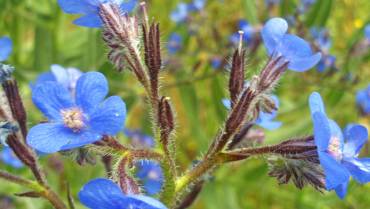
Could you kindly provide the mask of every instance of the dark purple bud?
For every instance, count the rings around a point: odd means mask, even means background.
[[[229,89],[231,101],[231,107],[233,107],[237,101],[239,96],[242,91],[244,87],[245,77],[245,55],[246,51],[241,48],[243,47],[239,47],[234,53],[232,58],[232,62],[230,75],[229,82]]]

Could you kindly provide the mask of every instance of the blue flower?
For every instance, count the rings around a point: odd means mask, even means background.
[[[240,31],[243,31],[243,41],[248,44],[249,43],[251,42],[256,32],[255,28],[250,24],[249,23],[248,21],[244,20],[239,20],[238,26]],[[240,36],[239,32],[235,32],[237,33],[232,34],[230,38],[230,40],[233,44],[237,45],[239,42]]]
[[[326,28],[322,28],[314,27],[310,29],[311,36],[312,36],[316,45],[323,51],[328,52],[332,45],[332,42],[330,38],[328,30]]]
[[[205,6],[206,2],[206,0],[192,0],[194,1],[190,3],[189,6],[189,10],[192,11],[198,11],[202,10]]]
[[[274,130],[282,126],[282,122],[276,121],[274,121],[277,115],[277,110],[270,113],[269,113],[261,111],[260,110],[259,115],[255,122],[255,124],[259,126],[268,130]],[[222,101],[224,105],[227,109],[230,109],[231,104],[229,99],[223,99]],[[279,108],[279,100],[277,96],[276,95],[272,95],[271,97],[273,100],[277,108]]]
[[[359,183],[366,183],[370,181],[370,158],[358,158],[361,149],[366,142],[368,137],[367,129],[360,125],[352,125],[346,128],[343,136],[342,131],[337,124],[326,116],[325,109],[322,99],[319,93],[315,92],[310,95],[309,103],[314,126],[314,137],[319,157],[320,162],[325,174],[325,182],[327,190],[335,190],[338,196],[343,199],[346,194],[347,186],[348,186],[350,175]]]
[[[135,209],[166,209],[167,207],[157,200],[153,198],[147,196],[141,195],[129,195],[124,194],[118,186],[113,182],[107,179],[100,178],[92,180],[85,185],[83,187],[79,193],[79,198],[82,203],[86,206],[91,209],[122,209],[126,208]]]
[[[126,1],[120,0],[58,0],[58,2],[63,11],[69,14],[81,14],[82,16],[74,21],[74,24],[81,26],[94,28],[98,28],[102,26],[102,22],[99,16],[100,6],[105,3],[115,3],[120,5],[122,12],[130,12],[136,7],[137,0],[130,0]]]
[[[222,63],[222,59],[219,57],[213,57],[211,60],[211,65],[213,69],[219,69],[221,67]]]
[[[12,40],[8,37],[1,37],[0,40],[0,62],[7,60],[10,55],[12,51]]]
[[[47,81],[57,82],[73,94],[75,90],[77,81],[82,75],[83,73],[79,70],[75,68],[63,68],[62,66],[58,65],[51,65],[51,72],[46,72],[39,75],[35,82],[36,83],[32,85],[32,88],[43,82],[49,82]]]
[[[14,153],[11,148],[7,147],[4,147],[0,154],[1,158],[2,161],[6,164],[11,166],[15,168],[20,168],[24,166],[22,162],[18,159]]]
[[[298,7],[298,12],[299,14],[303,14],[317,1],[315,0],[301,0],[300,5]]]
[[[162,170],[160,166],[157,162],[145,160],[141,160],[143,161],[140,161],[136,164],[138,171],[136,175],[140,179],[143,184],[145,190],[149,195],[153,195],[159,192],[161,189],[163,182],[163,174]]]
[[[288,26],[287,22],[281,18],[271,18],[265,25],[262,30],[262,37],[266,48],[270,56],[283,56],[287,62],[289,60],[288,68],[294,71],[302,72],[307,70],[311,68],[319,62],[321,58],[321,53],[313,54],[309,44],[304,40],[295,35],[287,34]]]
[[[181,35],[180,35],[177,33],[172,33],[169,38],[169,40],[167,46],[168,52],[171,54],[173,54],[180,50],[182,46],[182,39]]]
[[[172,21],[176,23],[183,22],[186,20],[188,15],[189,9],[188,5],[186,3],[180,2],[177,6],[175,10],[171,12],[170,17]]]
[[[370,41],[370,24],[367,24],[364,29],[365,38],[369,41]]]
[[[365,115],[369,115],[370,113],[370,83],[366,88],[358,91],[356,97],[356,102],[357,104],[361,109]]]
[[[136,148],[141,149],[147,149],[152,148],[155,146],[155,142],[153,138],[152,137],[145,134],[144,134],[138,130],[131,130],[126,128],[125,130],[124,128],[124,132],[127,137],[131,139],[131,145]]]
[[[112,96],[104,100],[108,93],[108,84],[106,79],[103,74],[96,72],[91,72],[83,74],[78,80],[76,87],[76,92],[73,99],[69,92],[60,84],[56,82],[44,82],[34,87],[32,94],[33,103],[39,108],[48,119],[48,122],[37,125],[31,128],[27,137],[27,143],[32,147],[40,152],[49,153],[76,148],[92,143],[101,139],[103,135],[116,135],[123,128],[126,115],[126,109],[125,104],[122,99],[116,96]]]
[[[331,69],[335,67],[335,65],[336,57],[332,55],[324,55],[320,61],[317,66],[317,71],[319,72],[323,72],[327,69]]]

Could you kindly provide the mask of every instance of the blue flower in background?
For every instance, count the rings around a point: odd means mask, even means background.
[[[357,104],[361,109],[365,115],[369,115],[370,113],[370,83],[366,88],[358,91],[356,95],[356,102]]]
[[[367,24],[364,29],[365,37],[369,42],[370,40],[370,24]]]
[[[8,37],[1,37],[0,40],[0,62],[2,62],[6,60],[7,60],[10,55],[12,51],[12,40]]]
[[[136,175],[140,179],[143,184],[144,188],[149,195],[153,195],[159,192],[161,189],[163,182],[163,174],[162,170],[160,166],[157,162],[145,160],[141,160],[143,161],[140,161],[136,164],[138,171]]]
[[[265,24],[262,30],[262,37],[266,48],[270,56],[283,56],[287,62],[289,60],[288,68],[294,71],[302,72],[307,70],[313,67],[320,61],[321,57],[321,53],[313,54],[311,49],[309,43],[295,35],[287,34],[288,26],[287,22],[281,18],[272,18]]]
[[[311,36],[313,37],[314,41],[315,44],[323,51],[328,52],[331,47],[332,43],[328,30],[326,28],[322,28],[314,27],[310,29]]]
[[[213,69],[219,69],[221,67],[222,63],[222,58],[218,57],[213,57],[211,60],[211,65]]]
[[[82,204],[91,209],[166,209],[167,207],[157,200],[153,198],[147,196],[141,195],[127,195],[122,192],[118,185],[111,181],[107,179],[100,178],[92,180],[85,185],[84,185],[78,195],[80,200]]]
[[[74,24],[81,26],[94,28],[98,28],[102,26],[102,22],[99,15],[100,6],[105,3],[112,3],[119,4],[122,12],[130,12],[136,7],[137,0],[130,0],[126,1],[120,0],[58,0],[58,2],[63,11],[69,14],[81,14],[82,16],[74,21]]]
[[[152,148],[155,146],[155,142],[153,138],[151,136],[144,134],[138,130],[131,130],[126,128],[125,130],[124,128],[124,133],[131,141],[131,145],[136,148],[141,149],[147,149]]]
[[[161,189],[163,182],[163,175],[162,170],[159,164],[153,161],[141,160],[136,163],[137,170],[137,177],[143,182],[144,188],[149,195],[157,194]],[[124,131],[125,135],[131,139],[131,144],[134,148],[141,149],[149,149],[155,147],[155,142],[153,138],[149,136],[144,134],[137,130],[133,130],[125,129]]]
[[[177,6],[175,10],[171,12],[170,17],[173,22],[177,23],[182,22],[186,20],[188,15],[189,9],[188,5],[186,3],[180,2]]]
[[[331,69],[335,67],[335,65],[336,57],[332,55],[324,55],[320,61],[317,65],[317,71],[319,72],[323,72],[327,69]]]
[[[15,168],[20,168],[24,166],[22,162],[18,159],[14,153],[11,148],[7,147],[4,147],[0,154],[1,160],[6,164],[11,166]]]
[[[205,6],[206,2],[206,0],[192,0],[194,1],[190,3],[189,6],[189,10],[192,11],[198,11],[202,10]]]
[[[298,7],[298,13],[300,14],[304,14],[316,1],[317,0],[301,0],[300,3],[300,5]]]
[[[78,79],[82,76],[83,73],[79,70],[75,68],[63,68],[62,66],[58,65],[51,65],[51,72],[46,72],[39,75],[35,82],[32,86],[32,88],[43,82],[49,82],[47,81],[57,82],[60,84],[73,94],[76,88],[76,84]]]
[[[172,33],[169,37],[169,39],[167,45],[168,52],[171,54],[173,54],[180,50],[182,47],[182,39],[181,35],[180,35],[177,33]]]
[[[281,127],[282,123],[283,122],[275,121],[274,120],[277,116],[277,110],[270,113],[268,113],[261,111],[260,110],[259,115],[255,122],[255,124],[259,126],[268,130],[273,130],[278,128]],[[230,100],[226,99],[223,99],[222,101],[224,105],[228,110],[229,108],[230,110],[231,106]],[[273,95],[270,97],[272,98],[274,102],[276,107],[279,108],[279,100],[277,96]]]
[[[32,147],[40,152],[49,153],[76,148],[92,143],[101,139],[103,135],[116,135],[123,128],[126,115],[126,109],[125,104],[119,96],[112,96],[104,100],[108,93],[108,84],[106,79],[103,74],[96,72],[89,72],[81,76],[77,82],[75,95],[73,99],[70,93],[60,84],[56,82],[43,82],[34,87],[32,94],[32,98],[33,102],[41,111],[48,118],[48,122],[37,125],[31,128],[27,137],[27,143]]]
[[[239,28],[239,30],[244,32],[243,35],[243,41],[248,44],[249,43],[251,42],[254,36],[256,31],[255,29],[248,21],[244,20],[240,20],[238,24]],[[234,44],[236,45],[239,44],[240,35],[239,32],[235,32],[237,33],[232,34],[230,38],[230,41]]]
[[[370,181],[370,158],[358,158],[361,149],[367,141],[368,136],[367,129],[360,125],[351,125],[345,129],[344,137],[342,131],[337,124],[326,116],[325,109],[322,99],[319,93],[315,92],[310,95],[309,103],[314,126],[314,137],[318,152],[320,162],[325,174],[325,182],[327,190],[335,190],[338,196],[343,199],[346,194],[347,187],[351,176],[358,182],[363,184]]]

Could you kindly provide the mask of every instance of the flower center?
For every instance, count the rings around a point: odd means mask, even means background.
[[[148,178],[152,180],[159,180],[160,178],[160,177],[159,173],[154,170],[151,170],[148,174]]]
[[[332,136],[332,138],[331,138],[329,143],[328,150],[329,154],[331,155],[338,161],[342,159],[342,156],[341,143],[338,137],[336,136]]]
[[[85,127],[83,112],[78,108],[72,108],[70,109],[66,109],[61,111],[61,113],[64,125],[67,127],[72,129],[74,131],[72,132],[77,132],[81,130],[81,129]]]

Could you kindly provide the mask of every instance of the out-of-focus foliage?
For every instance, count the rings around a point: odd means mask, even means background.
[[[191,14],[190,21],[185,24],[177,24],[170,21],[170,14],[178,4],[178,0],[150,0],[149,5],[150,16],[158,20],[161,24],[163,52],[169,65],[164,66],[162,92],[172,98],[178,119],[177,144],[179,150],[176,156],[182,165],[181,169],[186,169],[193,159],[202,154],[222,123],[226,115],[226,110],[221,102],[222,98],[228,97],[226,89],[228,74],[226,70],[212,68],[211,61],[216,57],[222,59],[223,65],[227,65],[233,46],[229,44],[229,36],[238,30],[237,26],[239,19],[245,19],[257,27],[269,17],[276,16],[286,17],[293,13],[300,2],[293,0],[281,0],[281,4],[268,11],[263,1],[241,0],[208,0],[205,9]],[[68,67],[76,67],[84,71],[99,70],[109,77],[111,92],[123,97],[128,106],[128,127],[142,130],[148,134],[152,133],[143,90],[129,72],[117,73],[107,60],[104,46],[101,40],[99,30],[77,27],[71,23],[75,16],[64,14],[54,0],[0,0],[0,36],[6,35],[12,38],[15,50],[7,62],[17,67],[16,74],[32,126],[41,120],[41,115],[31,103],[29,84],[42,72],[48,71],[51,64],[59,64]],[[330,32],[332,39],[332,46],[330,53],[336,56],[338,70],[321,74],[314,69],[304,73],[286,73],[276,92],[280,99],[280,107],[277,120],[284,122],[281,128],[266,133],[266,143],[274,143],[294,136],[312,133],[312,127],[307,101],[309,94],[313,91],[319,91],[326,101],[328,114],[343,127],[349,122],[357,122],[370,128],[370,119],[360,116],[355,104],[356,91],[366,87],[370,80],[370,54],[363,56],[353,56],[353,46],[363,38],[363,28],[369,21],[370,2],[366,0],[351,1],[319,0],[300,18],[303,29],[293,29],[293,33],[301,33],[309,39],[309,26],[325,26]],[[210,208],[214,209],[233,208],[368,208],[370,204],[370,185],[360,186],[352,181],[347,197],[342,201],[337,198],[334,193],[323,195],[311,188],[305,188],[300,192],[292,185],[279,186],[275,179],[268,177],[268,168],[265,162],[255,159],[225,166],[217,171],[211,182],[207,184],[192,208]],[[54,188],[62,193],[66,191],[66,180],[71,186],[71,191],[75,197],[81,187],[92,178],[105,175],[103,166],[98,161],[96,166],[86,165],[81,167],[69,159],[56,154],[51,156],[39,156],[48,171],[48,177]],[[49,208],[48,204],[42,200],[9,197],[9,194],[20,192],[20,187],[0,181],[0,206],[9,202],[16,208],[38,209]],[[249,54],[247,71],[249,76],[258,71],[264,65],[267,58],[264,47],[260,47],[255,53]],[[177,53],[169,55],[166,50],[167,39],[173,31],[182,35],[183,47]],[[31,176],[28,170],[12,168],[1,163],[1,167],[20,175]],[[122,133],[121,140],[127,140]]]

